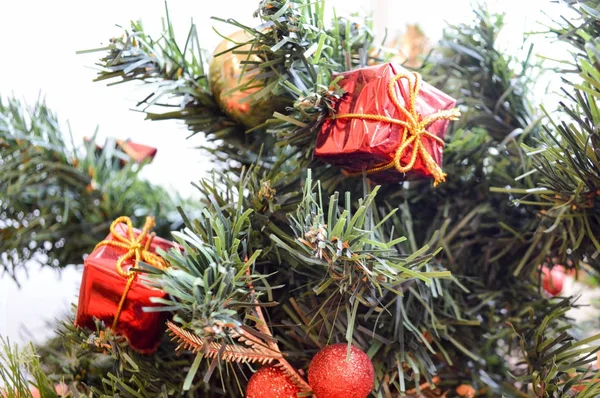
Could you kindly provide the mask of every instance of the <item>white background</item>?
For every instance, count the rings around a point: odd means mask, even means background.
[[[187,141],[185,127],[172,121],[160,122],[143,121],[143,114],[129,111],[143,95],[133,84],[107,88],[103,83],[92,83],[96,71],[90,69],[100,54],[76,55],[74,51],[98,47],[107,43],[108,38],[119,35],[123,32],[115,23],[128,28],[130,20],[142,19],[147,32],[160,33],[164,7],[163,0],[105,0],[98,2],[67,0],[22,0],[16,1],[0,0],[0,96],[13,95],[33,103],[40,93],[58,114],[64,127],[68,118],[76,141],[92,134],[99,124],[99,137],[127,138],[159,148],[157,156],[145,174],[146,178],[187,195],[195,195],[189,181],[201,179],[210,166],[203,162],[195,148],[202,141],[199,135]],[[80,269],[68,268],[60,274],[54,271],[33,266],[28,277],[21,275],[23,286],[19,289],[9,278],[0,279],[0,334],[20,343],[34,339],[39,341],[53,332],[44,323],[67,312],[71,303],[76,300],[80,278]],[[327,5],[335,6],[339,14],[350,12],[368,13],[373,10],[379,35],[387,26],[392,34],[402,31],[406,23],[419,23],[431,40],[439,39],[446,21],[456,23],[470,19],[471,9],[469,0],[330,0]],[[197,25],[202,45],[207,49],[213,49],[220,40],[212,30],[213,24],[223,33],[231,33],[232,27],[210,20],[211,16],[230,17],[251,25],[258,23],[251,18],[259,1],[250,0],[192,1],[170,0],[168,6],[176,32],[184,40],[192,18]],[[551,9],[550,0],[494,0],[489,2],[493,8],[507,11],[507,26],[501,39],[507,49],[518,50],[524,31],[537,30],[536,21],[545,19],[539,11]],[[540,46],[537,51],[544,52],[545,46]]]

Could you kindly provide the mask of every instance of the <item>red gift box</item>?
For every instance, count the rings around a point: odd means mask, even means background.
[[[115,142],[117,148],[123,152],[130,157],[130,159],[137,163],[141,163],[145,161],[151,162],[154,158],[157,152],[157,148],[141,144],[136,143],[129,140],[123,140],[117,139]],[[104,148],[100,145],[96,145],[96,152],[98,157]],[[83,138],[86,142],[90,142],[92,139],[88,137]],[[127,162],[121,159],[121,164],[124,166]]]
[[[445,176],[441,171],[443,139],[450,120],[455,120],[459,115],[454,99],[429,84],[420,81],[420,75],[408,72],[392,62],[343,73],[338,85],[347,93],[335,105],[336,114],[324,123],[317,140],[315,157],[343,168],[352,173],[362,173],[363,168],[372,174],[373,179],[384,181],[399,181],[405,178],[433,176],[437,183],[443,181]]]
[[[121,140],[117,140],[116,142],[123,152],[127,154],[133,161],[140,163],[147,160],[152,161],[157,153],[157,148],[141,144],[138,144],[128,140],[126,141]]]
[[[94,319],[98,319],[111,326],[115,332],[124,336],[129,342],[131,347],[140,353],[151,353],[157,348],[164,330],[164,325],[169,315],[165,312],[144,312],[143,307],[156,307],[160,305],[151,302],[152,297],[165,298],[167,294],[159,289],[143,284],[139,279],[139,275],[130,269],[136,265],[135,243],[139,243],[139,253],[141,260],[149,263],[161,261],[160,268],[166,266],[163,260],[155,254],[158,247],[166,251],[172,248],[180,248],[176,244],[148,234],[153,219],[149,218],[143,231],[131,228],[131,221],[124,216],[115,221],[111,227],[111,232],[104,241],[97,245],[93,252],[86,258],[82,280],[75,324],[81,327],[95,328]],[[129,235],[130,227],[134,236]],[[119,310],[121,301],[123,301],[120,312]]]

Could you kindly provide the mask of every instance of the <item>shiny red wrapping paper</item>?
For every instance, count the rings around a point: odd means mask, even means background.
[[[385,122],[360,119],[328,119],[323,125],[318,137],[314,156],[324,161],[343,168],[350,172],[361,172],[392,161],[401,143],[403,130],[402,126]],[[403,68],[392,63],[388,63],[342,73],[343,78],[337,83],[346,93],[335,105],[336,114],[360,114],[381,115],[405,121],[405,116],[395,107],[388,93],[389,82],[397,74],[407,72]],[[422,81],[415,108],[421,119],[439,111],[455,108],[456,101],[445,93]],[[390,182],[431,176],[430,171],[418,155],[416,163],[410,172],[405,176],[393,168],[371,174],[371,178],[377,181]],[[442,162],[442,146],[431,138],[422,137],[424,147],[439,166]],[[409,101],[409,82],[405,79],[399,79],[395,85],[395,95],[404,107]],[[443,139],[449,120],[439,120],[428,126],[427,131]],[[401,158],[401,164],[406,165],[409,161],[413,148],[409,146]]]
[[[145,161],[151,162],[155,157],[157,152],[157,148],[141,144],[136,143],[129,140],[123,140],[117,139],[115,142],[117,148],[119,149],[129,156],[131,160],[137,163],[141,163]],[[103,147],[99,145],[96,145],[96,153],[99,157],[103,149]],[[91,141],[91,138],[85,136],[84,140],[88,142]],[[121,159],[121,165],[125,165],[127,162]]]
[[[97,247],[86,259],[82,280],[75,324],[81,327],[95,328],[94,318],[101,320],[108,326],[112,325],[120,301],[127,284],[128,278],[119,275],[116,268],[116,263],[119,257],[124,254],[127,250],[107,245]],[[167,294],[161,290],[147,286],[137,276],[128,292],[124,305],[118,320],[115,332],[124,336],[129,342],[131,347],[137,351],[145,354],[153,352],[157,348],[165,328],[164,325],[169,315],[167,312],[145,312],[142,308],[158,306],[149,300],[153,297],[164,298]],[[158,247],[166,251],[172,248],[178,248],[176,244],[154,236],[149,251],[155,253]],[[127,226],[121,223],[116,227],[116,232],[127,237]],[[134,261],[124,262],[123,270],[127,271],[134,265]],[[136,238],[140,235],[141,231],[134,228],[134,234]],[[115,240],[111,233],[105,240]]]
[[[135,162],[140,163],[147,160],[152,161],[157,153],[157,148],[141,144],[136,143],[128,140],[127,141],[117,140],[117,144],[121,149],[124,152]]]

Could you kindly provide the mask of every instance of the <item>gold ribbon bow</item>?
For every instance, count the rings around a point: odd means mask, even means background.
[[[110,225],[110,232],[115,240],[103,240],[96,245],[95,249],[102,246],[110,246],[120,248],[126,250],[126,253],[120,256],[116,262],[116,267],[118,274],[128,280],[118,306],[117,312],[113,320],[112,329],[116,327],[128,293],[137,274],[134,270],[138,268],[139,261],[143,261],[156,268],[163,269],[167,268],[167,263],[158,255],[149,251],[150,246],[155,234],[149,232],[155,225],[155,221],[154,217],[147,217],[142,231],[136,239],[134,234],[132,222],[130,218],[125,216],[120,216]],[[127,237],[116,232],[116,226],[121,223],[127,224]],[[124,261],[135,259],[134,265],[126,272],[123,268]],[[145,238],[147,238],[145,244],[141,245]]]
[[[401,173],[406,173],[414,167],[418,156],[422,159],[426,167],[434,177],[434,185],[444,182],[446,175],[425,148],[422,140],[426,137],[436,141],[439,145],[444,146],[444,141],[440,138],[425,129],[438,120],[457,120],[460,115],[459,109],[444,110],[433,113],[421,119],[421,115],[416,110],[416,101],[421,87],[421,76],[417,73],[399,73],[390,80],[388,87],[388,95],[398,111],[405,116],[406,120],[396,119],[382,115],[350,113],[335,115],[333,119],[358,119],[385,122],[402,126],[403,128],[400,144],[397,149],[393,161],[368,169],[366,173],[373,173],[386,170],[394,167]],[[401,79],[407,79],[409,84],[409,103],[404,107],[398,99],[394,90],[396,82]],[[405,152],[412,144],[412,151],[409,162],[404,166],[400,162]]]

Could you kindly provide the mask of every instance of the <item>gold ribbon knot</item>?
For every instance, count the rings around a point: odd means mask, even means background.
[[[102,246],[110,246],[126,250],[125,254],[119,256],[115,264],[118,274],[128,280],[118,306],[117,312],[113,320],[112,329],[116,327],[128,293],[137,274],[134,270],[138,268],[139,261],[143,261],[156,268],[163,269],[167,267],[166,261],[156,254],[149,251],[150,246],[155,234],[149,231],[155,226],[155,221],[154,217],[147,217],[143,228],[137,239],[135,236],[131,219],[125,216],[121,216],[114,220],[110,227],[111,236],[116,240],[104,240],[98,243],[95,248],[96,249]],[[127,237],[116,232],[116,228],[120,223],[125,223],[127,226]],[[124,261],[135,259],[134,265],[126,272],[123,268]],[[146,241],[143,245],[144,238]]]
[[[446,175],[425,148],[423,141],[426,137],[435,141],[440,145],[444,147],[444,140],[425,130],[433,123],[440,120],[457,120],[461,113],[457,108],[435,112],[423,118],[416,110],[416,104],[421,84],[421,76],[417,73],[399,73],[392,78],[388,85],[388,95],[398,111],[405,116],[406,121],[381,115],[352,113],[334,115],[333,119],[356,119],[385,122],[403,127],[401,139],[393,160],[378,166],[368,169],[366,173],[373,173],[386,170],[395,167],[399,173],[406,173],[414,167],[418,156],[420,156],[424,164],[434,178],[434,185],[444,182]],[[409,88],[409,101],[405,107],[401,104],[394,90],[396,82],[401,79],[407,79]],[[412,144],[412,151],[409,162],[405,165],[400,164],[402,157]]]

